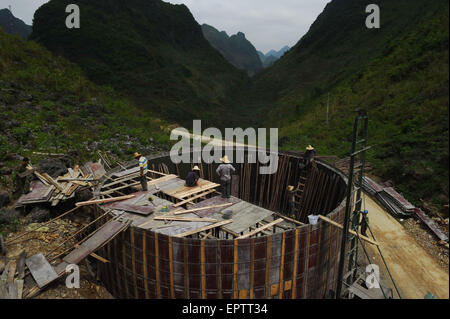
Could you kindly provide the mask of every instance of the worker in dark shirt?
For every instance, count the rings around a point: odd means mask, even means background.
[[[367,233],[368,225],[369,221],[368,216],[369,213],[368,210],[364,210],[361,217],[362,217],[360,229],[361,229],[361,234],[367,237]]]
[[[196,166],[191,170],[193,171],[189,172],[186,178],[186,186],[190,187],[194,187],[198,185],[198,181],[200,177],[199,174],[200,174],[200,170],[198,166]]]
[[[315,157],[317,154],[317,153],[313,146],[309,145],[308,146],[304,154],[303,155],[303,160],[304,161],[300,162],[299,167],[301,170],[306,169],[308,170],[314,162]]]
[[[17,170],[16,181],[16,194],[20,195],[24,194],[28,194],[32,190],[30,186],[31,184],[31,175],[33,172],[30,165],[30,161],[27,157],[23,158],[23,159],[21,164]]]

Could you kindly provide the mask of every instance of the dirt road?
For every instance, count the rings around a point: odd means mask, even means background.
[[[400,291],[402,298],[415,299],[423,299],[427,292],[430,292],[440,299],[449,299],[449,275],[448,270],[446,271],[409,235],[401,224],[367,195],[365,197],[365,205],[369,212],[370,226],[380,246],[382,252]],[[372,246],[370,256],[380,256]],[[382,262],[377,257],[375,263],[379,264],[383,272]]]

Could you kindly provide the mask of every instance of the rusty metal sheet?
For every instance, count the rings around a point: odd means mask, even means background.
[[[58,278],[58,275],[52,266],[51,266],[42,253],[37,254],[31,257],[27,258],[25,262],[31,273],[39,288],[42,288]]]
[[[414,211],[419,218],[430,228],[441,241],[448,241],[448,237],[439,227],[432,219],[425,215],[425,213],[421,210],[417,208]]]
[[[115,235],[120,232],[124,225],[123,223],[113,220],[111,220],[106,224],[96,233],[90,238],[83,243],[77,248],[70,253],[70,254],[63,258],[64,261],[70,264],[77,264],[93,252],[95,251]]]
[[[106,173],[106,171],[102,165],[98,163],[94,163],[90,164],[90,166],[91,169],[94,174],[94,178],[99,178],[103,177]]]
[[[402,210],[407,211],[413,210],[416,207],[410,203],[401,195],[397,192],[391,187],[388,188],[384,188],[383,191],[384,192],[390,196],[402,209]]]

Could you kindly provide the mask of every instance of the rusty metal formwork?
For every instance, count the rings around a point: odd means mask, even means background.
[[[272,298],[323,298],[331,291],[336,291],[340,241],[343,231],[327,223],[321,221],[316,225],[306,225],[269,236],[237,240],[207,240],[171,237],[135,227],[130,227],[97,253],[110,262],[100,264],[102,281],[111,293],[118,298],[135,298],[230,299],[243,298],[247,299]],[[326,214],[333,221],[342,224],[346,207],[343,201],[347,180],[343,175],[325,164],[318,163],[318,169],[308,185],[317,189],[309,189],[304,204],[313,213]],[[282,213],[285,209],[284,196],[285,186],[295,181],[299,173],[295,169],[298,158],[282,155],[285,161],[283,170],[263,183],[252,178],[252,166],[245,173],[242,166],[238,174],[246,174],[252,183],[241,185],[249,180],[241,180],[239,187],[239,196],[247,196],[246,200],[260,205],[260,192],[271,193],[271,186],[281,192],[273,198],[279,198],[277,207],[270,201],[262,200],[262,206]],[[152,163],[156,170],[167,158],[153,159]],[[213,167],[203,165],[204,171],[213,171]],[[98,214],[102,209],[97,206]],[[177,166],[177,170],[185,169]]]

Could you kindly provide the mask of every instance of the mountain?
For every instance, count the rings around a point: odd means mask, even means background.
[[[270,67],[287,52],[290,50],[290,46],[285,46],[279,51],[271,50],[266,54],[258,50],[258,54],[262,63],[263,63],[264,68]]]
[[[87,80],[79,67],[62,58],[53,55],[42,46],[32,41],[24,41],[0,30],[0,105],[0,165],[18,165],[12,154],[18,154],[34,158],[33,151],[68,154],[75,162],[82,163],[97,156],[97,149],[110,152],[123,160],[130,160],[134,151],[138,150],[147,154],[156,149],[168,149],[167,124],[159,119],[146,116],[144,112],[135,107],[133,103],[118,94],[109,88],[102,88]]]
[[[234,66],[239,69],[247,71],[250,76],[252,76],[259,72],[264,68],[255,48],[250,41],[247,40],[244,33],[240,32],[229,37],[225,31],[220,32],[212,26],[205,24],[202,25],[202,30],[205,37],[213,47],[217,50]]]
[[[98,84],[110,86],[129,97],[141,108],[156,116],[188,127],[192,126],[192,119],[201,118],[206,125],[225,126],[234,117],[222,115],[234,107],[233,92],[248,81],[248,76],[228,63],[222,55],[213,48],[204,37],[201,28],[185,5],[174,5],[158,0],[130,0],[126,1],[114,0],[76,0],[82,13],[82,25],[80,29],[67,29],[64,22],[66,17],[65,8],[73,0],[51,0],[36,10],[31,38],[42,44],[51,51],[67,58],[80,66],[91,80]]]
[[[282,57],[286,52],[290,50],[290,48],[289,46],[285,46],[280,50],[279,51],[271,50],[267,53],[266,52],[266,57],[272,56],[278,58],[278,59]]]
[[[0,26],[6,33],[18,35],[26,40],[32,31],[32,27],[26,24],[21,20],[13,16],[13,15],[9,9],[0,9]]]
[[[273,66],[265,70],[255,77],[251,87],[247,90],[245,104],[259,118],[260,126],[279,127],[282,148],[303,150],[306,144],[314,144],[320,154],[346,156],[350,146],[355,108],[367,108],[370,117],[369,142],[373,147],[368,153],[368,159],[373,165],[375,174],[387,180],[392,180],[397,188],[417,204],[419,199],[428,200],[436,204],[448,203],[449,126],[448,115],[449,78],[448,51],[448,1],[444,0],[382,0],[378,1],[382,14],[380,29],[368,29],[365,25],[366,16],[365,7],[372,2],[363,0],[332,0],[326,7],[303,38]],[[325,122],[329,96],[329,124]]]

